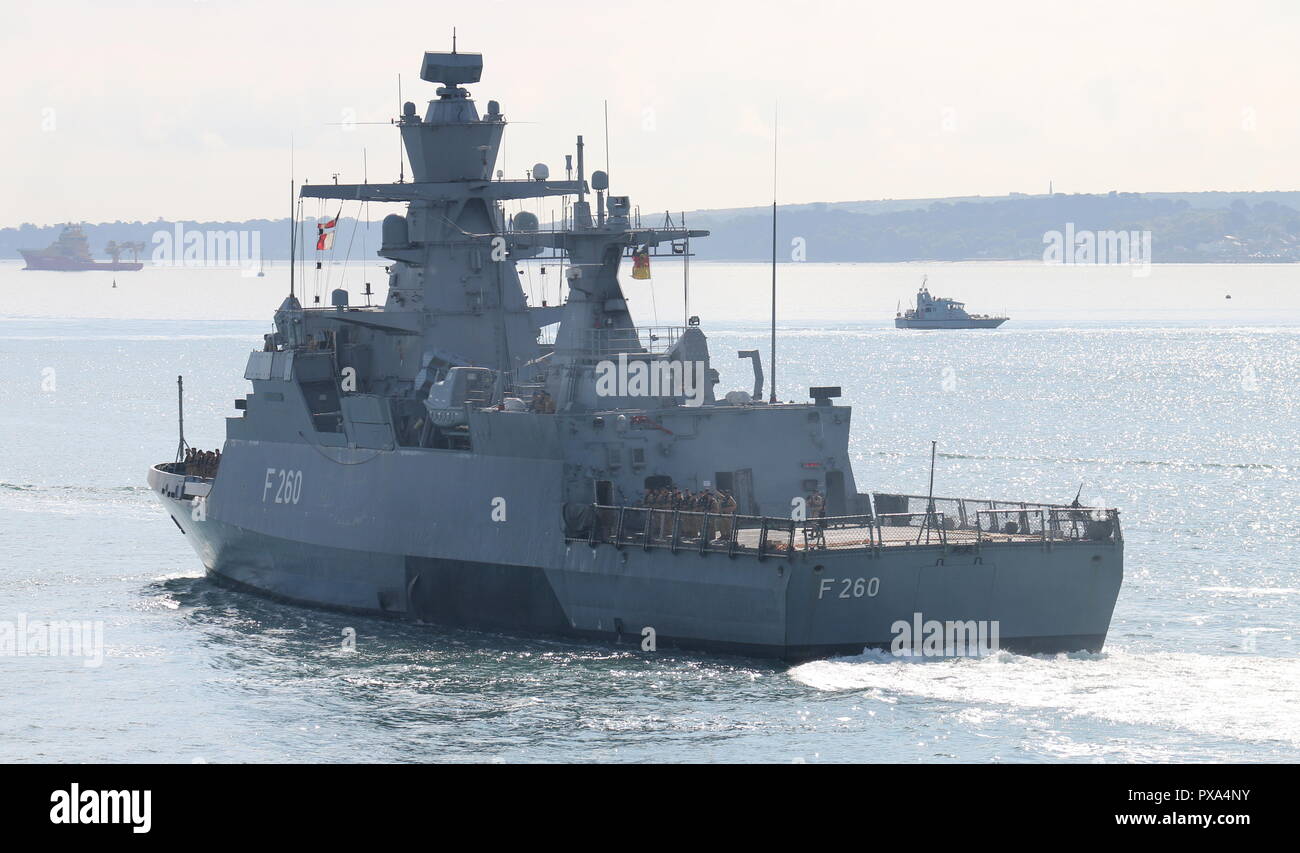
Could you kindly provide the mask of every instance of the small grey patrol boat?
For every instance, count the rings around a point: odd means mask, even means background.
[[[907,329],[956,329],[997,328],[1009,319],[1005,316],[973,315],[967,312],[963,303],[949,298],[932,296],[923,279],[923,284],[916,296],[916,307],[897,314],[895,320],[896,328]]]

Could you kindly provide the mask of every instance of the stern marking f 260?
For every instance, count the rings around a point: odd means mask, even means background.
[[[818,599],[821,600],[829,592],[835,597],[843,599],[867,597],[874,597],[879,593],[880,581],[878,577],[865,578],[860,577],[856,578],[822,578],[819,582]],[[838,591],[834,588],[836,584],[842,585]]]

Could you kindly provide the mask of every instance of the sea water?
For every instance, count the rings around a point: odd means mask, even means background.
[[[289,284],[282,264],[258,279],[229,270],[147,269],[137,273],[44,273],[4,262],[0,274],[0,637],[54,621],[100,628],[100,654],[56,655],[0,642],[0,761],[900,761],[1297,761],[1300,749],[1300,290],[1293,265],[1058,267],[1035,264],[780,265],[776,381],[781,399],[806,400],[809,385],[839,385],[853,410],[852,460],[859,491],[924,492],[931,439],[937,441],[936,495],[1069,502],[1119,507],[1125,536],[1125,576],[1105,649],[1096,654],[915,661],[876,652],[797,665],[397,624],[275,603],[215,586],[144,484],[149,465],[173,458],[177,443],[175,376],[185,374],[187,440],[214,449],[247,386],[241,375]],[[681,266],[655,261],[652,280],[624,282],[638,323],[677,325],[698,314],[725,390],[751,389],[750,367],[735,351],[758,347],[769,375],[770,269],[762,265],[694,263],[686,282]],[[926,274],[931,292],[964,300],[971,311],[1012,315],[999,331],[902,331],[891,326]],[[297,285],[307,304],[343,284],[357,305],[365,278],[383,299],[382,271],[373,266],[300,275]],[[561,269],[524,264],[530,299],[556,304]]]

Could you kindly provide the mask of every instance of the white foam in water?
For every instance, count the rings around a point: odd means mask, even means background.
[[[887,652],[871,651],[857,657],[812,662],[793,668],[789,674],[798,682],[822,691],[868,690],[899,698],[914,697],[986,707],[1052,709],[1118,723],[1180,729],[1213,737],[1255,742],[1279,741],[1296,747],[1300,740],[1300,659],[1241,655],[1219,656],[1188,653],[1130,654],[1121,649],[1109,649],[1101,655],[1080,654],[1041,658],[1003,653],[978,659],[920,660],[895,658]]]

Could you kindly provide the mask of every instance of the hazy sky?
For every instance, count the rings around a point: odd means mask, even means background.
[[[363,2],[38,2],[5,0],[0,52],[5,121],[0,140],[0,224],[176,218],[215,220],[286,216],[291,134],[299,179],[359,181],[366,148],[371,181],[397,179],[397,131],[386,125],[338,126],[342,121],[385,122],[397,113],[397,75],[422,112],[435,87],[417,78],[423,50],[448,48],[455,24],[461,49],[485,54],[484,80],[469,88],[479,104],[498,99],[508,121],[503,167],[511,177],[540,160],[559,175],[576,133],[585,134],[592,169],[605,163],[601,105],[608,98],[612,189],[649,211],[770,204],[772,189],[772,112],[780,101],[780,200],[798,202],[1046,191],[1049,179],[1063,192],[1300,189],[1300,3],[1278,2],[1044,2],[674,2]]]

